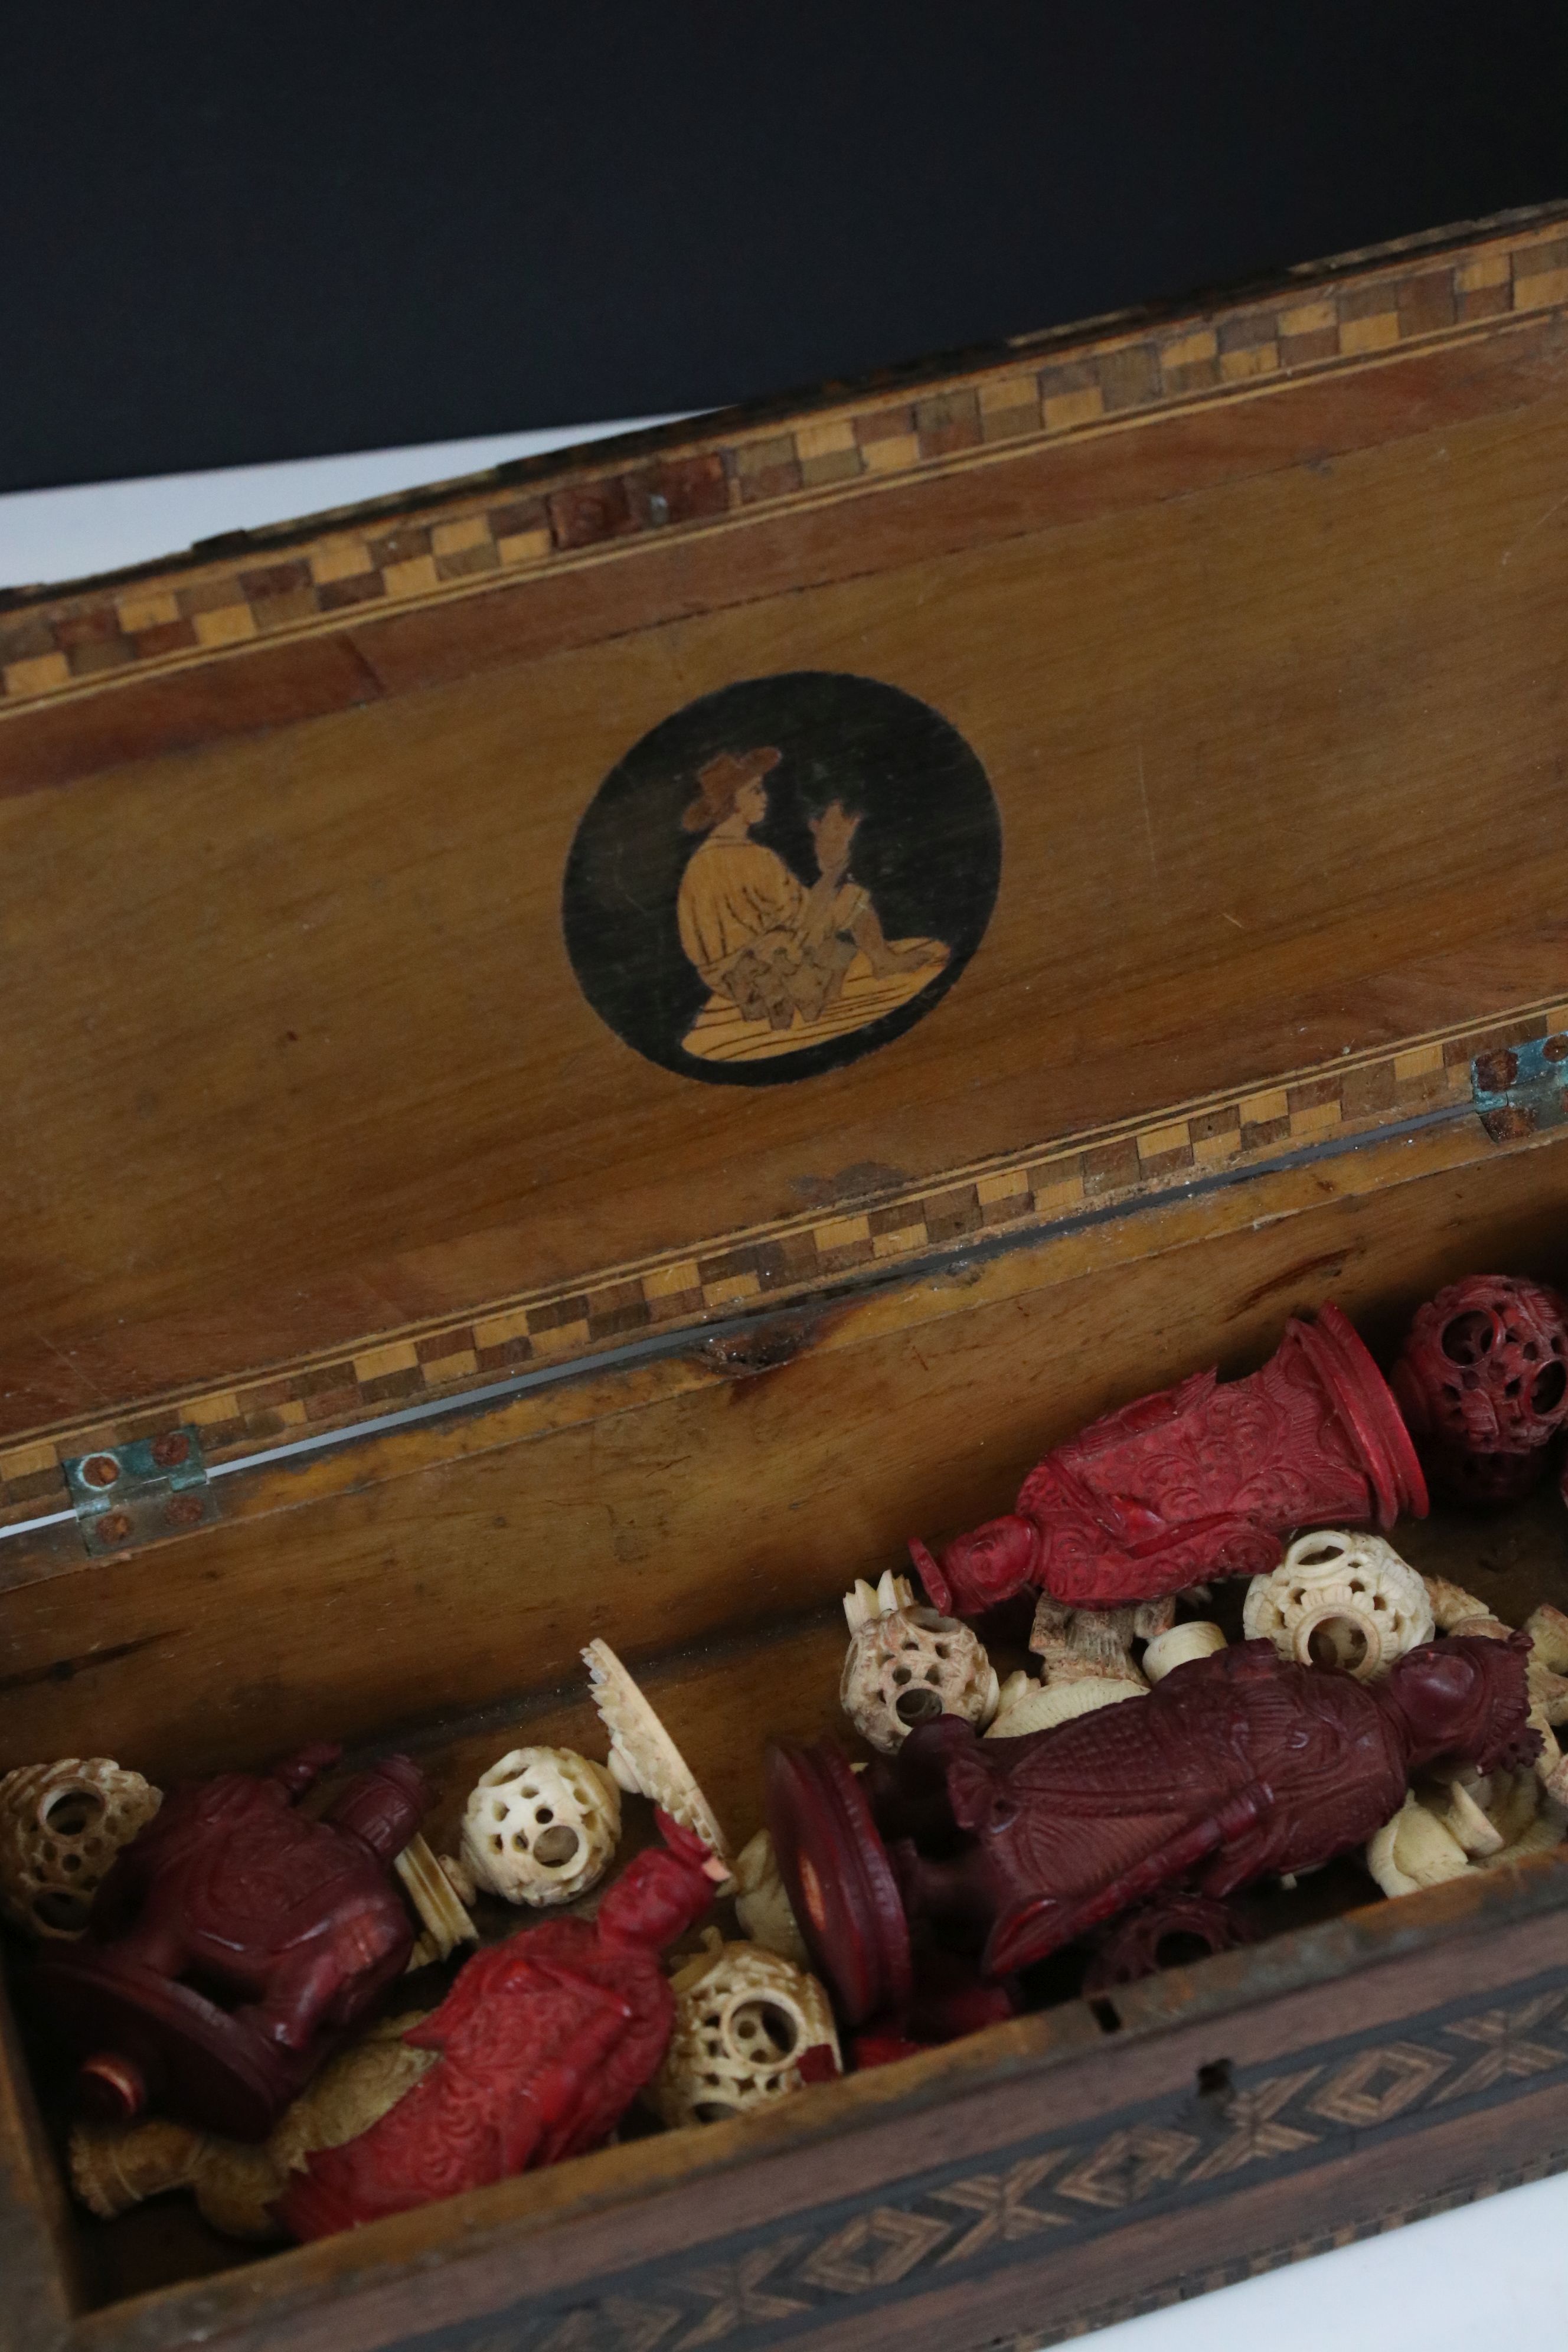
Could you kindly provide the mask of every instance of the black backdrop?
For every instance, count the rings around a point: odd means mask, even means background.
[[[345,450],[724,403],[1193,289],[1484,213],[1568,194],[1568,7],[1560,0],[1488,10],[1430,0],[61,0],[28,8],[0,9],[0,489]]]

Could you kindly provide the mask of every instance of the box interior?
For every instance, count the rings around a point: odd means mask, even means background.
[[[1288,1315],[1334,1297],[1386,1362],[1412,1307],[1444,1281],[1481,1267],[1562,1276],[1560,1149],[1486,1145],[1471,1119],[978,1263],[957,1261],[889,1296],[852,1303],[771,1370],[721,1370],[697,1354],[658,1374],[589,1374],[528,1433],[510,1407],[340,1448],[332,1472],[288,1497],[271,1471],[235,1517],[122,1559],[60,1561],[45,1544],[12,1545],[0,1633],[14,1658],[0,1766],[68,1753],[110,1753],[161,1780],[226,1765],[259,1765],[308,1737],[343,1736],[354,1759],[400,1745],[417,1754],[437,1790],[429,1834],[441,1846],[479,1770],[522,1739],[605,1748],[574,1655],[584,1640],[604,1633],[638,1672],[738,1843],[759,1825],[761,1751],[767,1733],[852,1737],[836,1699],[845,1637],[837,1597],[855,1575],[898,1566],[908,1533],[939,1536],[1008,1505],[1028,1462],[1093,1414],[1209,1362],[1242,1374],[1272,1351]],[[1546,1599],[1568,1606],[1568,1522],[1554,1483],[1516,1510],[1486,1517],[1441,1511],[1394,1534],[1413,1563],[1466,1584],[1507,1619]],[[217,2238],[178,2195],[103,2225],[72,2206],[62,2221],[61,2264],[84,2311],[272,2257]],[[1381,1898],[1350,1860],[1258,1906],[1270,1937]],[[57,2078],[27,2027],[25,1951],[6,1948],[55,2165],[66,2123]],[[587,2157],[536,2193],[592,2199],[598,2158]],[[1077,2004],[1070,1967],[1040,1987],[1042,1999]],[[994,1643],[1003,1670],[1024,1657],[1017,1623]],[[647,1835],[647,1807],[628,1801],[632,1837]],[[496,1905],[487,1932],[527,1924]]]

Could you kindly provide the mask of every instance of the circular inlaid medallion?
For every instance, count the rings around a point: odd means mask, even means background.
[[[767,1087],[822,1075],[893,1041],[928,1015],[952,987],[980,943],[994,908],[1002,862],[999,816],[983,765],[955,729],[934,709],[897,688],[857,676],[806,671],[741,681],[683,707],[643,736],[607,776],[581,821],[566,866],[563,915],[567,948],[579,982],[596,1013],[626,1045],[664,1067],[708,1083]]]

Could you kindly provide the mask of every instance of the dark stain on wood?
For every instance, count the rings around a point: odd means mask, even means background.
[[[1360,1254],[1353,1246],[1321,1254],[1302,1260],[1281,1271],[1241,1297],[1233,1307],[1227,1319],[1235,1320],[1266,1299],[1314,1277],[1321,1277],[1324,1282],[1337,1278],[1350,1258]]]
[[[50,1684],[71,1682],[79,1674],[116,1663],[174,1636],[170,1630],[163,1630],[131,1641],[69,1656],[0,1678],[0,1694]]]

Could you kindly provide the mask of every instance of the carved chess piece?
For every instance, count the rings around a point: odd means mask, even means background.
[[[1451,1285],[1417,1310],[1390,1381],[1434,1488],[1450,1500],[1479,1506],[1507,1504],[1531,1491],[1545,1474],[1548,1444],[1568,1422],[1568,1301],[1541,1284],[1501,1276],[1478,1275]]]
[[[444,2003],[406,2037],[413,2045],[439,2052],[437,2064],[368,2131],[339,2147],[311,2154],[278,2204],[278,2216],[297,2238],[310,2240],[561,2160],[601,2145],[664,2058],[676,2016],[676,1999],[660,1968],[660,1954],[701,1918],[725,1870],[698,1836],[660,1813],[665,1845],[642,1853],[604,1895],[593,1921],[570,1916],[547,1919],[469,1959]]]
[[[1115,1705],[1016,1740],[983,1739],[956,1717],[917,1727],[894,1758],[875,1762],[858,1783],[835,1750],[779,1742],[769,1754],[768,1811],[774,1848],[816,1971],[834,1990],[851,2026],[907,2009],[912,1925],[954,1950],[977,1954],[982,1974],[994,1979],[1030,1965],[1158,1890],[1194,1876],[1198,1892],[1220,1900],[1257,1877],[1305,1872],[1364,1842],[1398,1809],[1413,1772],[1438,1759],[1487,1772],[1530,1762],[1540,1737],[1527,1723],[1526,1637],[1499,1642],[1458,1636],[1406,1653],[1378,1683],[1283,1659],[1265,1642],[1240,1643],[1178,1665],[1137,1705]]]
[[[749,1940],[725,1943],[712,1928],[704,1931],[704,1949],[687,1960],[669,1979],[676,2003],[675,2025],[664,2059],[644,2094],[646,2105],[670,2128],[724,2119],[776,2104],[810,2082],[832,2079],[843,2071],[839,2043],[826,1992],[806,1970]]]
[[[366,2130],[437,2061],[435,2050],[416,2048],[403,2038],[429,2012],[418,2011],[379,2021],[329,2059],[260,2146],[233,2141],[163,2116],[128,2125],[77,2123],[70,2136],[68,2159],[72,2186],[80,2200],[102,2220],[112,2219],[151,2198],[189,2187],[203,2220],[225,2235],[260,2242],[283,2234],[271,2208],[312,2150],[338,2144]]]
[[[1388,1388],[1346,1318],[1330,1302],[1311,1323],[1292,1319],[1274,1357],[1256,1374],[1224,1385],[1208,1370],[1104,1417],[1045,1457],[1025,1480],[1015,1511],[950,1542],[939,1560],[917,1539],[910,1552],[932,1604],[944,1612],[978,1613],[1033,1585],[1068,1602],[1097,1608],[1162,1598],[1205,1579],[1270,1571],[1290,1530],[1316,1524],[1391,1526],[1400,1512],[1424,1516],[1427,1499],[1415,1452]]]
[[[104,1757],[19,1767],[0,1777],[0,1913],[17,1929],[40,1938],[75,1938],[85,1931],[96,1890],[119,1851],[137,1835],[162,1803],[162,1792],[138,1774]]]
[[[998,1677],[975,1633],[959,1621],[917,1605],[910,1580],[887,1571],[876,1588],[860,1579],[845,1597],[844,1605],[851,1637],[841,1677],[840,1703],[860,1737],[883,1754],[895,1750],[915,1724],[952,1711],[984,1728],[998,1708]]]
[[[1257,1928],[1230,1904],[1180,1887],[1167,1889],[1114,1919],[1094,1940],[1095,1947],[1080,1988],[1085,1997],[1093,1997],[1138,1981],[1164,1969],[1246,1945],[1256,1939]]]
[[[309,1748],[263,1777],[236,1773],[172,1789],[153,1820],[118,1857],[100,1886],[84,1938],[49,1953],[37,1979],[55,2020],[82,2057],[78,2080],[84,2105],[105,2120],[129,2121],[155,2102],[184,2119],[246,2142],[264,2138],[332,2044],[407,1964],[416,1928],[392,1875],[395,1860],[416,1832],[428,1797],[423,1776],[407,1758],[392,1756],[349,1783],[321,1820],[305,1819],[295,1804],[340,1752],[328,1745]],[[220,2006],[222,1994],[239,1995],[239,2006]]]

